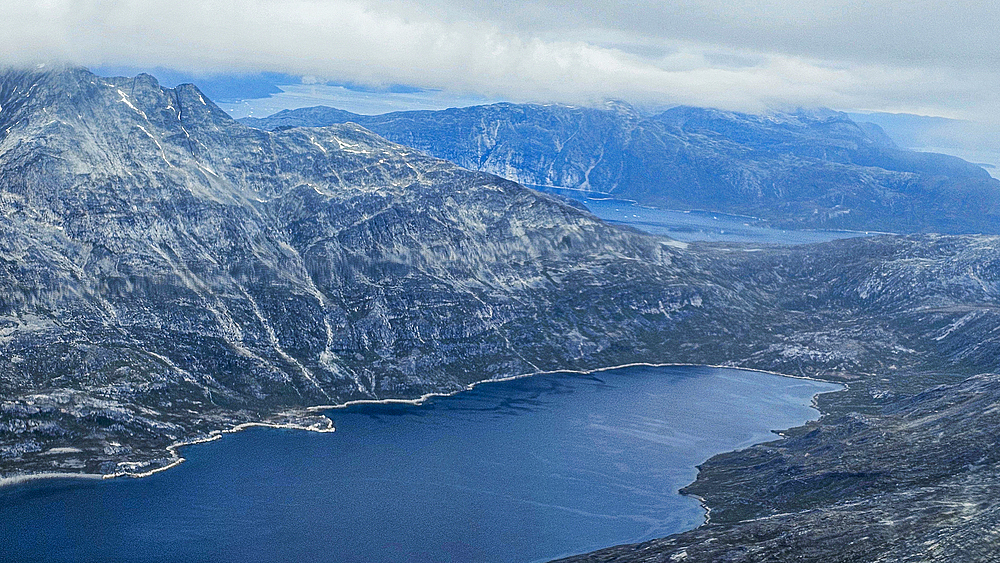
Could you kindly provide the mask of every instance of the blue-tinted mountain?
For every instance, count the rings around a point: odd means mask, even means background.
[[[199,91],[213,100],[218,101],[256,99],[264,98],[283,92],[277,85],[300,83],[302,78],[290,75],[270,72],[250,73],[220,73],[199,75],[162,67],[144,68],[125,66],[93,68],[95,74],[102,76],[131,76],[143,73],[154,75],[160,84],[166,86],[175,86],[183,84],[197,82]]]
[[[501,104],[437,111],[415,111],[366,116],[320,107],[283,111],[264,119],[246,118],[242,122],[265,129],[323,126],[353,121],[391,140],[469,168],[489,172],[529,185],[568,187],[637,201],[646,205],[684,209],[702,209],[757,216],[791,228],[833,228],[898,232],[1000,233],[1000,183],[978,166],[950,156],[899,149],[877,125],[852,121],[846,114],[825,110],[755,115],[681,106],[656,115],[644,117],[621,103],[598,109],[553,105]]]

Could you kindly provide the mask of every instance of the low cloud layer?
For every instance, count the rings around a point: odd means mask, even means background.
[[[59,60],[90,66],[160,66],[204,73],[273,71],[373,84],[399,83],[510,99],[588,103],[614,98],[651,105],[690,104],[745,110],[819,105],[844,109],[901,111],[1000,123],[1000,43],[992,39],[1000,9],[989,3],[882,1],[864,4],[844,1],[758,0],[636,0],[626,3],[591,0],[521,0],[493,3],[465,0],[290,0],[143,0],[0,0],[5,15],[0,25],[0,59],[9,64]]]

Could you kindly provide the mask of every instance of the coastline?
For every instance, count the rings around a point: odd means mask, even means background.
[[[304,408],[305,413],[342,409],[355,405],[400,404],[419,405],[430,399],[450,397],[473,389],[482,384],[506,382],[541,375],[565,374],[586,375],[633,367],[703,367],[721,369],[731,369],[772,375],[782,377],[829,383],[842,386],[842,388],[818,392],[812,396],[810,406],[824,416],[818,405],[818,396],[827,393],[839,392],[848,389],[848,384],[809,376],[791,375],[773,371],[728,365],[668,362],[664,363],[635,362],[626,364],[603,367],[587,370],[546,370],[477,381],[450,392],[432,392],[413,399],[360,399],[332,405],[319,405]],[[326,426],[286,423],[258,422],[242,423],[229,428],[211,431],[208,435],[174,443],[166,447],[171,461],[165,465],[138,472],[123,471],[106,474],[54,472],[48,473],[38,473],[0,477],[0,488],[42,479],[73,479],[102,480],[120,478],[143,478],[174,468],[187,460],[179,452],[180,448],[219,440],[226,434],[232,434],[254,427],[298,430],[322,433],[336,432],[332,420],[327,419]],[[704,525],[709,522],[711,509],[705,505],[704,500],[696,495],[688,495],[698,500],[706,512]],[[145,467],[139,462],[131,462],[138,467]],[[784,434],[778,433],[778,439],[784,439]]]
[[[167,451],[171,453],[172,461],[164,466],[137,473],[129,472],[121,472],[103,475],[101,479],[111,479],[120,477],[143,478],[175,467],[187,460],[179,452],[179,448],[215,441],[222,438],[224,434],[236,433],[252,427],[260,427],[309,431],[320,433],[331,433],[336,430],[328,419],[329,424],[325,427],[308,426],[289,423],[248,422],[240,424],[231,428],[211,432],[208,436],[176,443],[167,447]]]
[[[625,364],[584,370],[561,369],[557,370],[546,370],[477,381],[466,385],[462,388],[451,392],[437,392],[427,393],[415,399],[359,399],[333,405],[319,405],[305,408],[306,412],[313,412],[346,408],[353,405],[372,404],[404,404],[419,405],[429,399],[449,397],[459,393],[469,391],[480,385],[492,383],[506,382],[533,376],[559,374],[566,374],[589,375],[600,372],[635,367],[703,367],[721,369],[732,369],[766,374],[795,379],[807,380],[842,385],[847,389],[847,382],[836,382],[811,376],[793,375],[773,371],[729,365],[676,362],[657,363],[643,362],[634,362]],[[834,390],[817,393],[817,395],[832,392],[841,391]]]

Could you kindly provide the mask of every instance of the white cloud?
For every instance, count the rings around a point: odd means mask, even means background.
[[[209,72],[270,70],[376,84],[399,83],[522,100],[585,103],[614,97],[640,103],[710,105],[733,109],[824,105],[841,108],[918,112],[999,122],[1000,48],[991,37],[1000,12],[993,4],[964,2],[871,2],[764,0],[636,0],[625,4],[598,0],[522,0],[492,3],[469,0],[406,1],[402,0],[200,0],[36,0],[20,1],[0,0],[0,52],[7,63],[60,59],[84,65],[158,66]]]

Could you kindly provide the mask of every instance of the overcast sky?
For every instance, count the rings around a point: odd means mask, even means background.
[[[158,66],[197,72],[272,71],[373,84],[403,84],[520,101],[596,102],[611,98],[653,105],[689,104],[743,110],[780,109],[807,106],[917,113],[1000,123],[1000,42],[994,37],[1000,25],[1000,6],[985,1],[703,0],[658,1],[554,0],[484,2],[480,0],[141,0],[0,0],[0,57],[11,63],[63,60],[88,66]]]

